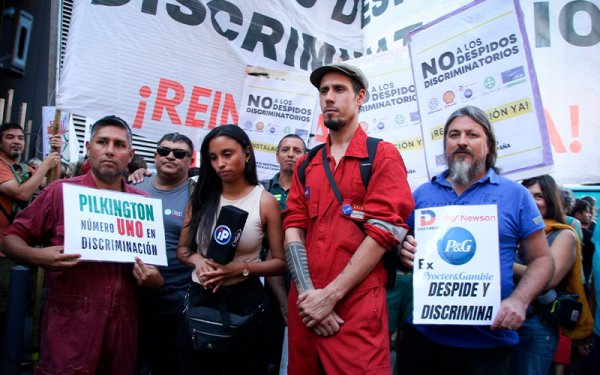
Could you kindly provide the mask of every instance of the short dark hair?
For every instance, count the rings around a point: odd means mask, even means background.
[[[302,142],[304,151],[306,154],[307,150],[307,147],[305,141],[299,136],[295,134],[288,134],[281,138],[278,144],[277,148],[277,152],[279,152],[279,150],[281,147],[281,145],[285,139],[292,138],[300,140]]]
[[[590,210],[593,210],[596,204],[596,199],[592,196],[584,196],[580,199],[587,202],[588,202],[590,206]]]
[[[181,134],[177,132],[172,132],[174,133],[168,133],[162,136],[158,142],[157,141],[157,145],[159,145],[164,141],[168,141],[176,143],[183,142],[189,147],[189,151],[193,153],[194,149],[193,143],[190,138],[185,135]]]
[[[576,199],[575,204],[572,211],[574,215],[579,212],[584,212],[589,210],[591,212],[592,207],[588,201],[581,199]]]
[[[139,154],[135,154],[130,162],[127,167],[128,171],[128,174],[132,174],[132,173],[141,168],[147,169],[148,168],[147,163],[143,156]]]
[[[1,125],[0,126],[0,140],[2,140],[3,135],[5,131],[12,129],[18,129],[22,131],[24,134],[24,131],[22,127],[19,124],[15,123],[5,123]]]
[[[132,132],[130,127],[126,121],[114,115],[110,115],[102,118],[94,123],[91,128],[90,135],[90,140],[94,138],[98,130],[106,126],[113,126],[118,127],[126,131],[128,140],[128,143],[131,148],[132,144]]]
[[[489,151],[485,161],[486,169],[492,169],[499,174],[499,168],[495,167],[497,156],[496,139],[490,120],[484,111],[479,108],[472,106],[465,106],[454,111],[447,120],[444,127],[444,131],[443,146],[445,151],[446,145],[446,139],[447,131],[451,123],[456,119],[460,117],[468,117],[482,126],[486,135],[488,142],[488,147]]]
[[[537,183],[540,187],[546,207],[546,214],[544,218],[553,219],[564,224],[566,220],[559,189],[554,179],[549,175],[543,175],[526,179],[522,181],[522,185],[528,188],[529,187],[534,185]]]

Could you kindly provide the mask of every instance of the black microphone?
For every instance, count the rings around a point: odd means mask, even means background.
[[[227,264],[233,260],[244,226],[248,216],[248,212],[231,205],[227,205],[222,207],[216,222],[207,251],[207,257],[221,264]]]

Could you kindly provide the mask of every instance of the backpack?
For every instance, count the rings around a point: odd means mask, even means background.
[[[367,137],[366,143],[368,157],[359,159],[359,168],[363,185],[366,191],[368,187],[372,172],[372,164],[375,157],[378,145],[382,140],[377,138]],[[382,257],[382,261],[387,274],[386,290],[391,290],[394,288],[396,277],[396,270],[399,265],[399,261],[396,255],[396,244],[390,251],[386,251]],[[305,187],[306,175],[305,171],[310,162],[318,152],[320,150],[324,148],[325,144],[324,143],[314,147],[309,151],[307,156],[300,165],[297,172],[298,176],[303,188]],[[353,222],[364,232],[363,224],[353,220]]]

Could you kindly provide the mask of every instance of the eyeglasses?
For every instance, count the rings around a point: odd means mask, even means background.
[[[160,156],[164,157],[168,156],[172,151],[174,156],[174,157],[178,159],[182,159],[185,157],[191,155],[189,154],[191,153],[186,150],[182,149],[172,149],[168,147],[164,146],[161,146],[157,147],[156,151]]]

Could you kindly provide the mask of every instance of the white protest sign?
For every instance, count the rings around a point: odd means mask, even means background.
[[[166,266],[167,262],[161,200],[130,194],[107,190],[94,189],[77,185],[63,184],[63,202],[65,215],[64,220],[65,230],[64,253],[80,253],[82,260],[104,261],[132,263],[136,255],[146,263],[150,264]]]
[[[312,125],[317,101],[317,90],[310,83],[307,77],[302,80],[292,79],[291,75],[286,79],[276,79],[263,76],[249,76],[245,78],[240,115],[240,125],[251,138],[255,153],[259,180],[272,178],[275,173],[279,172],[280,167],[275,156],[278,143],[283,136],[290,134],[298,135],[307,143]]]
[[[358,66],[368,78],[369,86],[365,101],[361,107],[359,117],[360,123],[369,136],[383,139],[393,144],[401,154],[407,170],[407,178],[412,190],[427,181],[428,177],[424,150],[421,133],[421,127],[409,56],[407,48],[400,48],[395,50],[348,61],[352,65]]]
[[[427,151],[427,163],[430,175],[435,175],[446,168],[443,146],[443,128],[446,120],[453,111],[465,105],[472,105],[483,109],[492,121],[497,138],[498,164],[504,174],[552,165],[552,157],[545,119],[520,7],[511,1],[501,0],[487,0],[464,7],[409,34],[409,45],[423,131],[423,138]]]
[[[74,162],[78,160],[79,149],[79,145],[73,124],[72,117],[69,113],[61,112],[60,117],[60,122],[57,133],[61,135],[63,143],[61,153],[63,162]],[[52,106],[42,106],[42,124],[41,128],[43,147],[42,153],[45,157],[51,152],[49,142],[54,130],[54,124],[56,108]]]
[[[497,207],[493,205],[470,205],[468,206],[448,206],[419,209],[415,211],[415,238],[418,244],[414,265],[413,283],[414,293],[414,323],[419,324],[489,325],[493,322],[500,306],[501,294]]]

